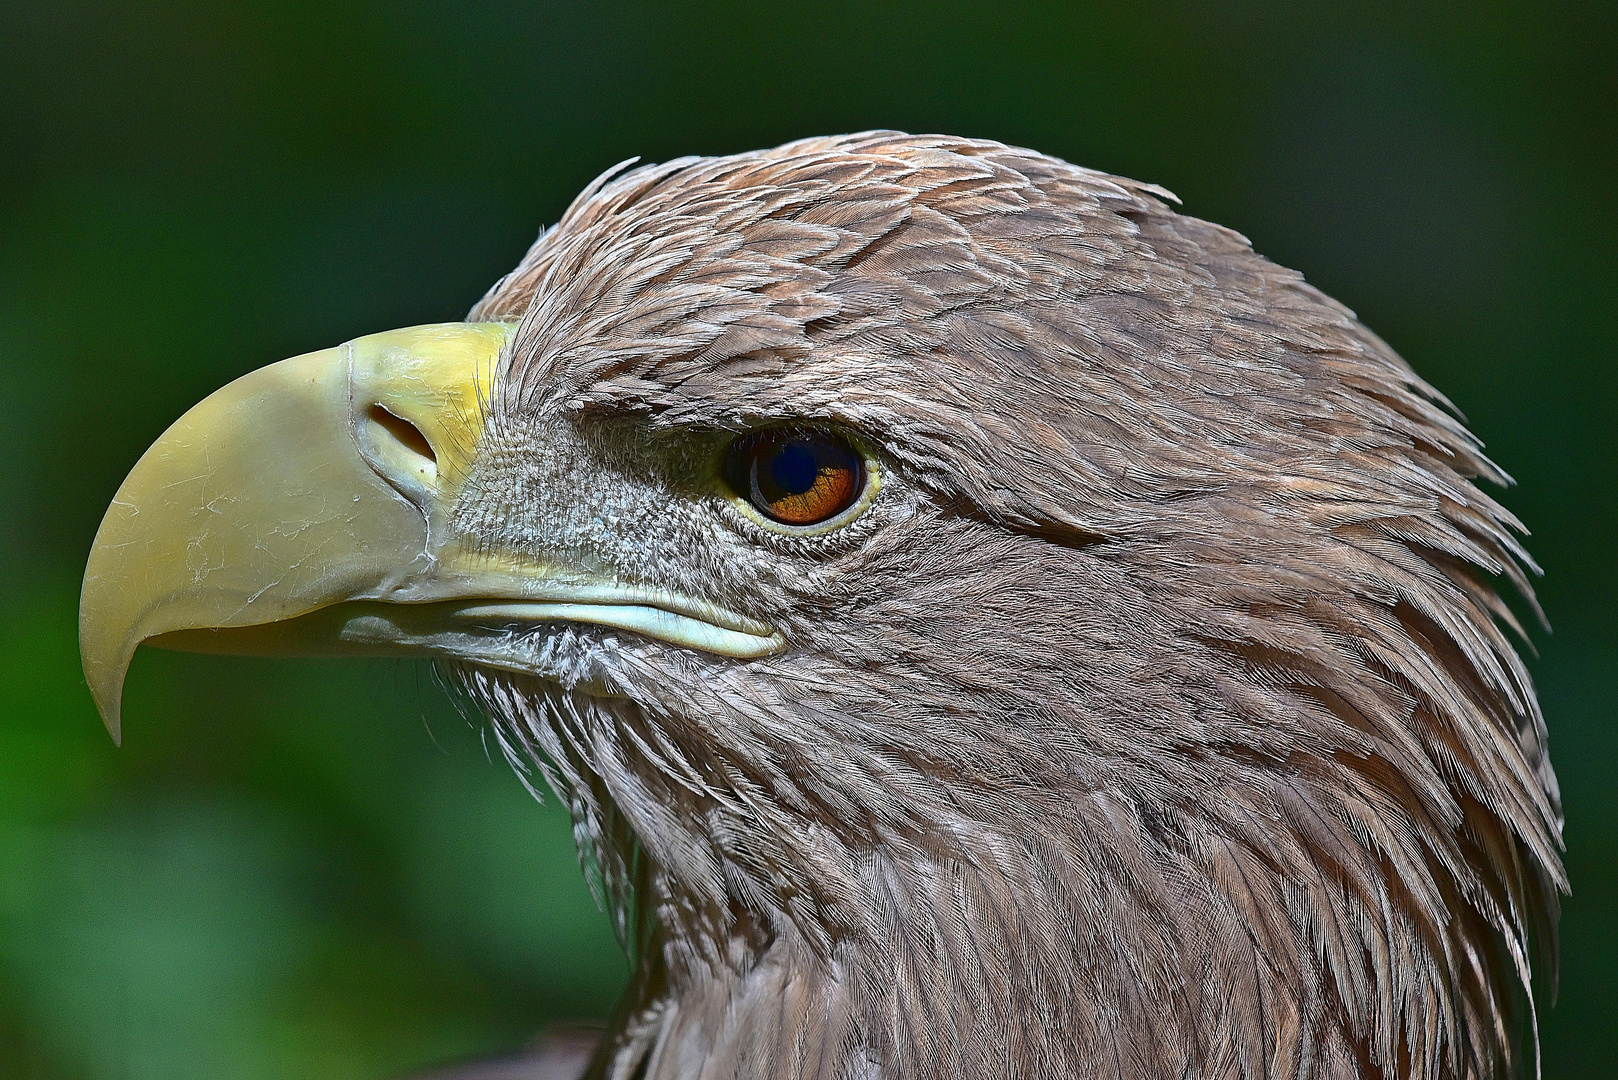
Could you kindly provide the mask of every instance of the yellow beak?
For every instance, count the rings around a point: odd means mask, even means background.
[[[561,565],[491,553],[455,537],[449,517],[478,447],[487,396],[511,325],[455,323],[396,330],[270,365],[225,386],[186,413],[144,454],[118,491],[98,531],[86,568],[80,606],[80,646],[87,682],[111,734],[119,740],[122,686],[129,663],[141,643],[191,651],[277,655],[428,655],[454,657],[514,670],[533,670],[532,656],[514,629],[555,620],[595,623],[722,655],[748,658],[776,652],[784,643],[769,627],[711,604],[653,587],[628,586]]]
[[[89,687],[115,740],[119,737],[121,688],[132,654],[143,641],[199,651],[278,653],[372,651],[365,640],[335,641],[324,627],[289,625],[287,621],[350,599],[387,600],[430,562],[433,533],[442,531],[447,499],[474,453],[481,415],[480,390],[488,388],[508,324],[438,324],[385,333],[273,364],[240,378],[191,409],[147,451],[121,486],[98,530],[83,582],[80,613],[81,654]]]

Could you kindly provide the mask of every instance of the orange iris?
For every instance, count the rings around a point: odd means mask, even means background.
[[[765,429],[740,436],[728,451],[724,471],[733,489],[767,517],[787,525],[804,526],[822,523],[843,512],[857,500],[864,486],[863,460],[845,441],[830,434],[782,429]]]

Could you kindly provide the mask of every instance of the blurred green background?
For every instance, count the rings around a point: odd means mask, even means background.
[[[1615,501],[1618,5],[1239,5],[572,5],[398,2],[132,4],[80,0],[0,9],[0,446],[13,456],[0,478],[0,1077],[105,1080],[382,1077],[432,1062],[519,1048],[547,1020],[604,1015],[626,971],[575,865],[565,814],[530,799],[473,720],[458,716],[425,667],[394,662],[290,663],[142,653],[130,676],[122,751],[105,738],[80,675],[75,640],[78,576],[102,510],[136,456],[185,408],[232,377],[268,362],[388,327],[459,317],[594,174],[624,157],[734,152],[813,134],[882,126],[992,137],[1161,184],[1350,305],[1456,402],[1520,486],[1505,499],[1531,526],[1553,632],[1535,663],[1566,801],[1569,871],[1560,1004],[1543,1019],[1545,1077],[1610,1077],[1618,1047],[1618,815],[1609,693],[1618,662]]]

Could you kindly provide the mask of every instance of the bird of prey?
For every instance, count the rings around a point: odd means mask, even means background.
[[[138,462],[104,518],[83,583],[80,638],[88,682],[115,737],[124,670],[139,643],[217,652],[399,654],[433,656],[489,714],[513,765],[558,793],[633,965],[632,981],[588,1072],[618,1080],[750,1078],[1386,1078],[1488,1080],[1537,1072],[1536,1006],[1554,982],[1562,820],[1544,727],[1502,590],[1533,603],[1520,523],[1477,483],[1509,483],[1444,399],[1348,311],[1226,229],[1177,212],[1167,191],[991,141],[872,132],[610,172],[591,184],[462,322],[386,332],[256,370],[192,408]]]

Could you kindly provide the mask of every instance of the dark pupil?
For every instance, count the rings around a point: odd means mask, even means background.
[[[813,487],[818,474],[817,454],[805,443],[790,443],[781,447],[769,462],[769,478],[783,495],[797,495],[808,491]]]

